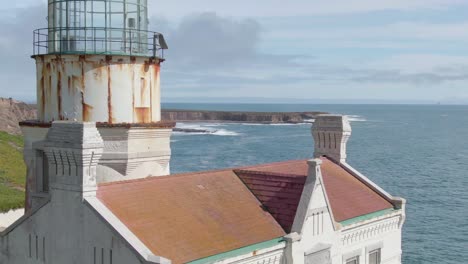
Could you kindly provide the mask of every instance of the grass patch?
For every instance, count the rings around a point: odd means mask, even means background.
[[[24,188],[25,184],[26,172],[26,167],[24,163],[22,150],[24,146],[23,138],[20,136],[16,136],[8,134],[4,132],[0,132],[0,184],[11,184],[15,186]]]
[[[7,212],[12,209],[16,209],[23,208],[25,203],[25,193],[21,191],[8,187],[4,185],[0,184],[0,212]]]
[[[15,209],[24,207],[25,195],[24,191],[19,190],[25,187],[26,175],[26,167],[23,160],[23,152],[24,142],[22,137],[8,134],[4,132],[0,132],[0,212],[8,211],[11,209]]]

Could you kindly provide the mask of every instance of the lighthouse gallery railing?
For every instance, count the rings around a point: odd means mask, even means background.
[[[152,57],[164,58],[164,51],[167,47],[163,35],[157,32],[133,29],[94,27],[79,27],[75,28],[65,27],[63,28],[46,28],[38,29],[33,32],[33,55],[56,54],[90,54],[113,55],[145,56]]]

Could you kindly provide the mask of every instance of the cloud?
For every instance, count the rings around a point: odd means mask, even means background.
[[[393,70],[389,71],[380,71],[368,72],[365,76],[353,78],[353,81],[360,82],[367,82],[376,84],[383,83],[410,83],[416,85],[429,85],[440,84],[445,82],[458,81],[468,81],[468,73],[426,73],[408,74],[404,74],[397,70]]]
[[[170,30],[166,33],[170,48],[167,53],[167,58],[180,67],[202,68],[209,67],[222,67],[228,64],[232,65],[248,61],[257,56],[257,46],[259,42],[261,29],[259,23],[251,19],[236,20],[227,18],[223,18],[213,13],[202,13],[184,18],[180,24],[174,29]]]
[[[354,0],[350,1],[340,0],[300,0],[288,1],[287,4],[282,0],[262,0],[250,1],[246,0],[230,1],[208,0],[191,1],[183,0],[173,0],[171,1],[159,1],[157,8],[153,9],[150,1],[150,9],[154,15],[176,18],[180,18],[188,13],[199,12],[215,12],[223,16],[252,17],[286,17],[297,16],[320,15],[343,14],[351,14],[389,10],[399,10],[406,11],[428,9],[443,9],[451,7],[467,6],[468,4],[465,0],[364,0]]]

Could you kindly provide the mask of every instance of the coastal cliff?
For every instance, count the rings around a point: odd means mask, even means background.
[[[322,112],[259,112],[248,112],[214,111],[179,110],[166,109],[162,111],[162,120],[189,122],[196,121],[219,122],[235,122],[258,123],[300,123],[308,121],[315,118],[318,114],[322,114]]]
[[[192,110],[162,109],[162,120],[166,121],[195,122],[234,122],[257,123],[298,123],[309,122],[323,112],[255,112],[227,111],[214,111]],[[0,98],[0,131],[4,131],[11,134],[20,135],[21,131],[19,125],[20,121],[36,119],[37,113],[36,106],[34,105],[6,98]]]

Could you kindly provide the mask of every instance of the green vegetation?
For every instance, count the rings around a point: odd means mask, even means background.
[[[23,155],[22,151],[24,144],[22,136],[15,136],[4,132],[0,132],[0,211],[6,211],[13,209],[20,208],[24,206],[25,195],[24,190],[25,183],[26,169],[23,159]]]

